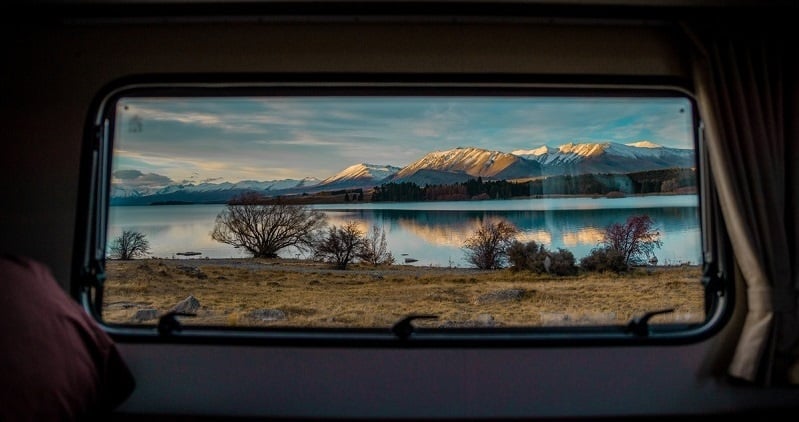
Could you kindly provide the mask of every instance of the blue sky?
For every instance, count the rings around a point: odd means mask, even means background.
[[[503,97],[499,98],[451,97],[287,97],[243,98],[125,98],[118,103],[113,170],[124,170],[156,182],[188,182],[296,179],[308,176],[326,178],[353,164],[364,163],[404,166],[432,151],[470,146],[507,152],[546,145],[554,147],[567,143],[608,142],[630,143],[645,140],[668,147],[693,148],[691,104],[684,98],[579,98]]]

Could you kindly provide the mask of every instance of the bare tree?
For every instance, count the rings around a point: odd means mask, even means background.
[[[359,258],[363,261],[375,265],[390,265],[394,263],[395,259],[394,257],[388,249],[385,232],[383,228],[374,225],[366,238],[363,246],[359,254]]]
[[[356,222],[352,221],[341,227],[332,226],[328,229],[327,234],[315,245],[315,256],[325,260],[334,264],[336,268],[344,270],[350,262],[356,259],[367,241],[362,230],[359,229]]]
[[[648,258],[653,255],[655,248],[659,248],[663,245],[660,239],[660,232],[654,228],[654,221],[647,215],[635,215],[628,218],[624,224],[614,223],[606,228],[602,242],[608,249],[619,252],[623,256],[625,265],[629,266],[635,263],[643,262]]]
[[[279,200],[271,202],[262,196],[254,193],[246,193],[233,199],[217,217],[211,236],[214,240],[245,249],[256,258],[276,258],[280,250],[289,247],[294,247],[300,250],[309,250],[314,245],[314,234],[325,226],[325,214],[305,206],[287,204]]]
[[[114,239],[110,246],[110,257],[115,259],[128,260],[144,257],[149,254],[150,249],[149,242],[144,234],[134,231],[124,230],[122,234]]]
[[[487,222],[481,225],[474,234],[466,240],[463,247],[465,251],[468,262],[481,269],[497,269],[503,267],[507,258],[507,249],[511,245],[518,230],[515,226],[505,221],[498,221],[496,222]]]

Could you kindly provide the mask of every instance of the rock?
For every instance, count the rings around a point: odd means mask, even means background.
[[[198,279],[207,279],[208,277],[199,267],[195,267],[186,265],[179,265],[175,268],[182,271],[188,275],[194,277]]]
[[[200,303],[198,299],[191,295],[179,302],[170,309],[170,312],[183,313],[194,313],[200,308]]]
[[[158,313],[157,309],[149,308],[144,309],[138,309],[133,317],[133,321],[140,322],[151,320],[158,319]]]
[[[248,317],[256,320],[265,321],[273,321],[284,320],[287,318],[286,314],[282,310],[276,309],[259,309],[249,312],[247,315]]]
[[[487,293],[480,296],[476,299],[476,304],[481,305],[479,304],[499,303],[503,302],[520,301],[527,293],[525,289],[517,288],[505,289]]]
[[[476,322],[478,326],[488,327],[492,327],[496,325],[496,324],[495,320],[493,316],[489,314],[481,314],[476,317]]]

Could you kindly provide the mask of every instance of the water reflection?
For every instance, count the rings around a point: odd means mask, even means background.
[[[359,209],[323,209],[327,216],[329,224],[342,225],[354,220],[365,234],[375,225],[384,228],[390,250],[401,264],[404,257],[418,259],[413,265],[438,266],[466,266],[462,245],[480,224],[486,220],[503,219],[521,230],[517,238],[524,242],[534,240],[552,250],[568,248],[578,259],[588,254],[601,240],[603,230],[612,223],[622,223],[631,215],[644,214],[650,215],[661,234],[662,248],[654,251],[660,263],[666,265],[684,262],[699,263],[701,256],[701,241],[697,206],[598,209],[512,210],[492,209],[474,210],[431,209],[413,210],[405,202],[404,209],[379,209],[372,206]],[[109,240],[119,235],[124,230],[135,230],[146,234],[151,246],[153,256],[171,258],[178,252],[193,251],[201,252],[200,258],[238,258],[248,256],[245,251],[212,240],[210,234],[217,214],[223,209],[224,205],[183,205],[167,206],[111,207]],[[301,254],[295,250],[283,250],[281,256],[294,258]]]
[[[339,225],[347,221],[358,221],[370,228],[374,223],[385,229],[389,245],[393,252],[407,253],[420,261],[420,265],[446,266],[451,265],[465,266],[461,246],[480,224],[487,220],[501,219],[511,223],[520,230],[518,240],[525,242],[534,240],[552,250],[563,248],[569,249],[578,259],[588,254],[602,239],[602,233],[607,226],[614,223],[623,223],[631,215],[646,214],[653,219],[656,228],[660,231],[663,247],[654,252],[662,264],[674,264],[682,262],[698,263],[700,258],[700,236],[697,208],[675,208],[612,209],[602,210],[499,211],[440,211],[380,210],[374,209],[341,211],[337,210],[326,210],[330,223]]]

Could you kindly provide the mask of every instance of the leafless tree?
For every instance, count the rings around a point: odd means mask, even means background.
[[[319,211],[300,205],[291,205],[279,200],[270,201],[258,194],[246,193],[233,199],[217,217],[211,236],[214,240],[234,246],[243,248],[257,258],[276,258],[280,250],[289,247],[294,247],[300,250],[310,250],[314,243],[314,235],[325,226],[325,215]]]
[[[654,228],[654,221],[647,215],[635,215],[628,218],[624,224],[614,223],[606,228],[602,242],[606,248],[620,253],[624,258],[624,262],[628,267],[633,264],[643,262],[648,258],[653,255],[654,249],[662,247],[662,242],[660,239],[660,232]]]
[[[505,221],[497,221],[495,222],[485,222],[477,229],[475,233],[466,240],[463,247],[465,250],[467,261],[481,269],[497,269],[503,267],[507,258],[507,249],[511,245],[518,230],[515,226]]]
[[[390,265],[394,263],[395,259],[389,250],[386,239],[385,230],[377,225],[374,225],[366,238],[363,246],[359,254],[359,258],[363,261],[375,265]]]
[[[342,270],[346,269],[347,265],[358,257],[367,241],[362,230],[358,228],[357,223],[352,221],[340,227],[334,226],[329,227],[326,235],[321,238],[316,245],[314,255],[319,258],[334,264],[336,268]]]
[[[110,246],[110,257],[114,259],[127,260],[144,257],[149,254],[150,249],[149,242],[144,234],[134,231],[124,230],[122,234],[114,239]]]

